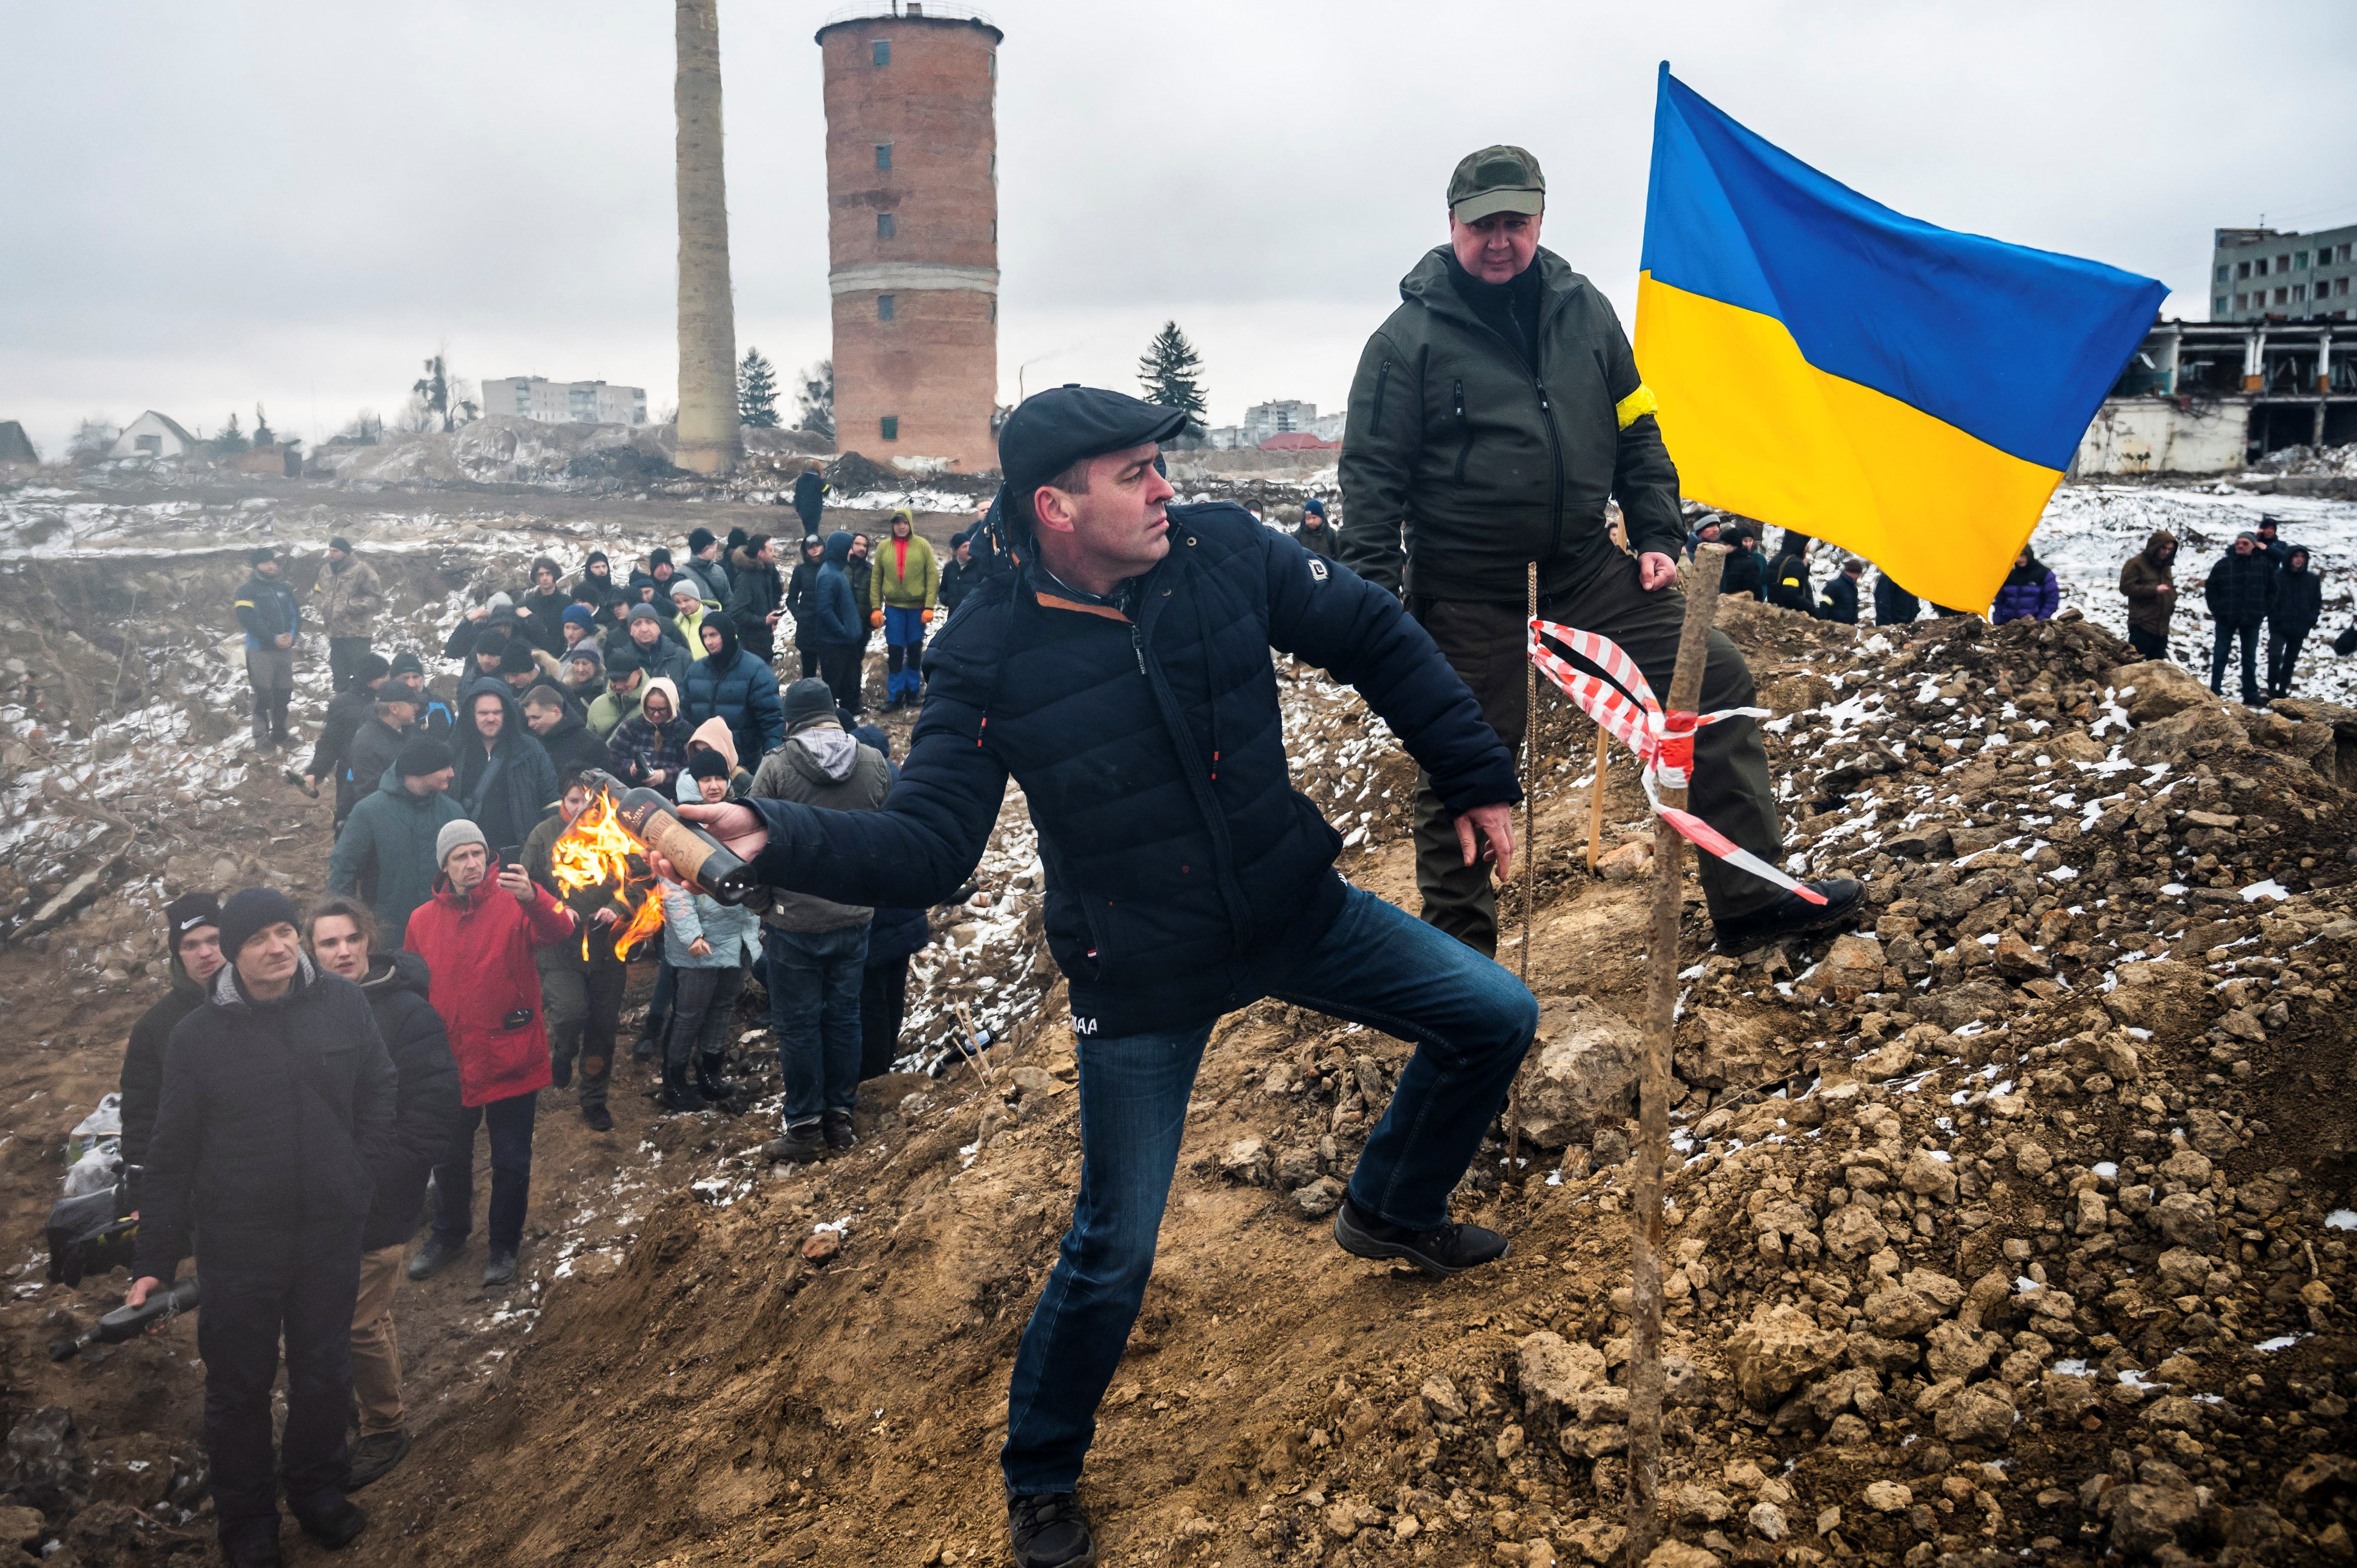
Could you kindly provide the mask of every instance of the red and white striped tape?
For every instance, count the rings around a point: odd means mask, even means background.
[[[1713,856],[1820,906],[1826,902],[1824,896],[1733,843],[1700,818],[1663,802],[1658,789],[1689,788],[1694,764],[1694,736],[1698,727],[1737,716],[1767,717],[1769,710],[1754,707],[1734,708],[1700,714],[1682,711],[1664,714],[1641,671],[1617,644],[1600,636],[1535,618],[1530,621],[1529,657],[1585,712],[1640,759],[1641,782],[1652,809],[1682,836]],[[1582,672],[1546,645],[1550,638],[1600,669],[1608,679]]]

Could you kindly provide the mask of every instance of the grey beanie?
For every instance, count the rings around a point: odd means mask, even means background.
[[[445,823],[437,832],[436,848],[437,869],[447,865],[447,859],[455,849],[470,844],[488,846],[487,840],[481,829],[472,821],[462,819]]]
[[[836,703],[831,689],[823,680],[806,676],[789,684],[782,694],[783,718],[790,732],[805,721],[823,717],[833,718],[836,711]]]

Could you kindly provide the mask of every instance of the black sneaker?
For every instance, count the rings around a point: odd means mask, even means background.
[[[773,1163],[813,1163],[823,1158],[827,1151],[827,1144],[817,1122],[807,1122],[789,1126],[782,1136],[762,1145],[762,1154]]]
[[[1823,905],[1813,904],[1790,891],[1758,911],[1715,921],[1716,945],[1724,953],[1744,953],[1784,939],[1821,930],[1855,918],[1863,903],[1864,889],[1858,882],[1846,878],[1833,878],[1806,884],[1826,900]]]
[[[399,1463],[410,1450],[412,1440],[405,1428],[390,1433],[372,1434],[360,1438],[351,1450],[350,1476],[346,1485],[347,1491],[356,1491],[381,1478]]]
[[[1366,1259],[1408,1261],[1432,1276],[1448,1276],[1508,1255],[1511,1242],[1502,1235],[1471,1224],[1452,1223],[1423,1231],[1384,1223],[1366,1215],[1347,1196],[1334,1220],[1334,1239],[1346,1251]]]
[[[484,1286],[496,1288],[512,1283],[518,1273],[518,1259],[514,1252],[494,1252],[490,1255],[483,1272],[481,1282]]]
[[[856,1147],[858,1142],[853,1129],[853,1118],[849,1112],[839,1110],[830,1110],[823,1116],[823,1136],[826,1146],[831,1152],[843,1153]]]
[[[459,1256],[465,1249],[464,1240],[447,1241],[437,1236],[431,1236],[407,1263],[407,1275],[414,1281],[422,1281],[428,1278]]]
[[[585,1122],[592,1131],[602,1133],[610,1131],[614,1124],[609,1110],[603,1102],[584,1107],[582,1114]]]
[[[367,1526],[367,1516],[358,1505],[346,1498],[336,1505],[317,1513],[298,1514],[297,1520],[304,1531],[317,1540],[328,1550],[341,1549],[359,1537]]]
[[[1066,1493],[1011,1498],[1008,1506],[1008,1529],[1014,1561],[1018,1568],[1088,1568],[1098,1561],[1092,1532],[1074,1495]]]

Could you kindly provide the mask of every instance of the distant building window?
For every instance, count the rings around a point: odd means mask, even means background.
[[[2269,268],[2268,259],[2263,256],[2255,260],[2256,274],[2260,276],[2267,275]]]
[[[879,322],[889,322],[895,319],[895,295],[888,294],[878,295],[877,300],[877,318]]]
[[[2291,270],[2290,263],[2290,257],[2288,253],[2279,253],[2275,260],[2275,270],[2278,274]]]
[[[2225,295],[2214,296],[2213,305],[2213,314],[2223,315],[2227,310],[2227,299]]]
[[[2309,263],[2309,252],[2306,251],[2297,252],[2294,258],[2294,270],[2308,270]]]
[[[2274,291],[2274,303],[2280,305],[2287,303],[2287,289],[2279,285]]]
[[[2230,268],[2221,264],[2216,270],[2215,281],[2220,282],[2229,281]]]
[[[2236,276],[2241,279],[2246,279],[2252,275],[2252,263],[2245,261],[2237,264]]]
[[[2291,295],[2293,302],[2304,302],[2307,296],[2307,286],[2303,285],[2296,285],[2291,286]]]
[[[991,80],[996,81],[996,52],[992,51],[988,56],[988,75]]]
[[[2236,311],[2242,311],[2247,307],[2247,295],[2237,292],[2233,297],[2233,308]]]
[[[888,441],[897,441],[899,435],[899,421],[897,415],[881,416],[879,423],[881,439]]]
[[[2335,281],[2333,286],[2335,295],[2347,295],[2350,291],[2350,279],[2344,276]]]
[[[890,44],[888,40],[879,39],[874,42],[872,48],[872,64],[877,67],[885,67],[890,64]]]
[[[877,214],[877,237],[880,240],[890,240],[894,238],[896,231],[895,214],[888,212]]]
[[[876,168],[880,171],[888,171],[892,169],[892,144],[879,144],[875,145],[875,156]]]
[[[136,450],[143,453],[160,454],[160,435],[147,435],[135,437],[135,446]]]
[[[997,154],[994,150],[989,156],[989,177],[992,183],[996,184]]]
[[[2335,249],[2335,260],[2345,263],[2351,260],[2352,247],[2351,242],[2341,242]]]

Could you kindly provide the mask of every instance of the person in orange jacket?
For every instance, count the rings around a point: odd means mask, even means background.
[[[491,854],[480,827],[464,819],[446,823],[437,833],[436,854],[441,869],[431,899],[410,915],[404,946],[425,960],[431,972],[429,1002],[445,1024],[460,1074],[462,1109],[448,1156],[433,1169],[436,1208],[431,1236],[407,1266],[411,1279],[425,1280],[461,1253],[471,1225],[473,1147],[478,1127],[489,1129],[491,1173],[485,1286],[512,1283],[529,1194],[532,1142],[537,1091],[554,1081],[534,949],[576,939],[578,930],[573,913],[529,878],[522,865],[504,865]]]
[[[868,604],[869,624],[884,628],[888,652],[887,710],[918,700],[921,692],[920,664],[926,627],[933,618],[941,585],[941,573],[930,542],[914,533],[912,513],[904,509],[894,513],[889,541],[873,562],[869,576]]]

